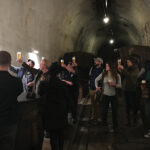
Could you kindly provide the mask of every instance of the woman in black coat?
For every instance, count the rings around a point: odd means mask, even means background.
[[[49,71],[50,75],[50,79],[48,83],[46,84],[41,85],[40,88],[44,91],[43,89],[45,88],[47,92],[46,93],[46,98],[44,111],[45,121],[45,127],[50,136],[50,139],[52,150],[63,150],[63,144],[64,140],[63,135],[64,130],[67,124],[67,114],[68,100],[67,87],[66,83],[60,80],[60,74],[62,70],[62,68],[57,64],[59,63],[53,63],[51,66]]]

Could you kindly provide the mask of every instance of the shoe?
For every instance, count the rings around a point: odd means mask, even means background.
[[[91,120],[96,120],[96,118],[92,116],[90,119]]]
[[[133,127],[137,127],[137,123],[133,123],[132,126]]]
[[[68,124],[71,125],[73,124],[73,120],[72,115],[71,113],[68,113]]]
[[[101,122],[103,121],[99,118],[98,117],[97,122]]]
[[[103,127],[107,127],[109,125],[107,123],[102,121],[102,125]]]
[[[90,118],[89,117],[85,117],[81,119],[81,121],[86,122],[90,120]]]
[[[149,132],[143,136],[146,138],[150,138],[150,132]]]
[[[46,138],[50,138],[49,133],[47,132],[45,132],[44,137]]]
[[[110,133],[114,133],[114,129],[110,129],[109,131]]]
[[[44,136],[44,140],[49,141],[50,139],[50,137],[48,133],[46,132]]]
[[[73,119],[73,124],[76,124],[77,123],[77,119]]]
[[[126,123],[125,126],[130,127],[131,127],[131,123]]]

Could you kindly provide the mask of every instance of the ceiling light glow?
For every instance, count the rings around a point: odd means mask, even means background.
[[[109,17],[105,16],[103,19],[103,21],[106,25],[109,21]]]
[[[38,69],[39,69],[40,64],[39,63],[39,59],[37,55],[33,52],[32,52],[28,53],[28,55],[29,59],[34,60],[35,64],[35,66],[34,67]]]
[[[110,39],[109,43],[112,44],[114,43],[114,39]]]
[[[33,50],[33,53],[38,54],[40,52],[37,50]]]

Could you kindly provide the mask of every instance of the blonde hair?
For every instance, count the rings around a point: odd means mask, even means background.
[[[49,68],[51,64],[50,61],[44,58],[45,59],[40,60],[43,61],[45,66],[46,66],[47,70]]]

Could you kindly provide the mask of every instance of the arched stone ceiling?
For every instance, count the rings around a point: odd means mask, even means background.
[[[15,58],[17,50],[21,49],[25,58],[26,58],[27,53],[34,49],[39,51],[39,58],[43,57],[41,56],[47,57],[53,61],[54,60],[61,56],[66,52],[77,51],[82,51],[86,52],[97,53],[103,44],[107,42],[112,35],[118,43],[123,43],[129,45],[141,45],[150,46],[150,21],[149,17],[150,11],[150,0],[107,0],[108,4],[108,8],[105,8],[105,0],[12,0],[0,0],[0,48],[3,49],[9,50]],[[104,15],[104,11],[109,15],[111,19],[110,24],[106,25],[103,24],[102,19]]]

